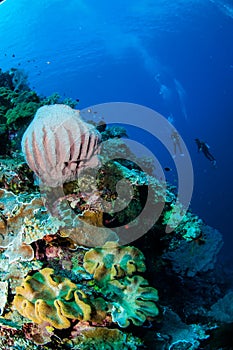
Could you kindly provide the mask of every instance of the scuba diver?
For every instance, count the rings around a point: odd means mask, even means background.
[[[180,143],[180,138],[178,132],[175,130],[173,130],[171,134],[171,138],[173,143],[174,151],[173,159],[175,156],[176,158],[176,152],[178,147],[181,156],[184,156],[184,152],[183,154],[182,149]]]
[[[196,137],[195,141],[198,147],[198,152],[201,152],[202,151],[206,158],[210,160],[214,167],[216,165],[216,161],[214,157],[210,152],[209,150],[210,148],[208,144],[203,141],[202,141],[197,138]]]

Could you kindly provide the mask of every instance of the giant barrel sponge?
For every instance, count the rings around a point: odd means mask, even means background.
[[[99,162],[98,154],[100,149],[99,145],[101,137],[99,133],[94,126],[83,121],[78,110],[75,110],[66,105],[59,104],[40,107],[31,123],[26,130],[22,139],[22,149],[27,162],[29,166],[39,178],[43,184],[53,187],[59,186],[66,182],[72,181],[76,179],[81,170],[88,167],[94,167],[98,166]]]

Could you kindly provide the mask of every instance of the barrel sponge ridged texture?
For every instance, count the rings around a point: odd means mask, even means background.
[[[94,126],[83,121],[78,110],[75,110],[66,105],[59,104],[40,107],[31,123],[26,130],[22,139],[22,150],[29,166],[45,185],[53,187],[59,186],[66,182],[75,180],[80,171],[88,167],[95,167],[99,165],[99,161],[98,154],[100,150],[100,133],[96,130]]]

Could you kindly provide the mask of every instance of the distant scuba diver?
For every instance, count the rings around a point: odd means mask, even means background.
[[[176,157],[176,156],[177,146],[179,150],[181,156],[184,156],[184,152],[183,154],[182,149],[180,143],[180,137],[177,131],[175,130],[173,130],[171,134],[171,138],[173,142],[174,149],[174,153],[173,158]]]
[[[216,160],[212,154],[211,154],[209,150],[210,148],[208,144],[203,141],[202,141],[197,138],[196,137],[195,141],[197,145],[198,149],[198,152],[201,152],[202,151],[206,158],[211,161],[211,162],[215,167],[216,163]]]

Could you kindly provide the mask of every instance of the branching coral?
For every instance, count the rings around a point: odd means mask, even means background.
[[[26,277],[22,285],[16,288],[16,295],[13,302],[16,308],[20,314],[38,324],[45,322],[48,322],[53,328],[61,329],[70,327],[70,319],[90,320],[91,308],[87,301],[87,297],[83,291],[78,290],[77,286],[68,279],[59,277],[53,275],[53,269],[45,268],[31,276]]]
[[[15,123],[17,120],[18,124],[20,119],[20,122],[22,122],[22,118],[26,118],[31,119],[35,113],[38,108],[38,104],[37,102],[33,102],[29,101],[31,102],[22,102],[16,105],[17,106],[12,109],[9,109],[6,114],[7,122],[8,125],[11,124]]]
[[[70,106],[72,108],[76,108],[74,107],[78,104],[77,100],[73,100],[72,98],[68,98],[62,99],[62,98],[59,94],[55,92],[56,93],[51,93],[53,94],[49,96],[42,99],[41,104],[43,105],[47,105],[60,104],[58,103]]]
[[[28,118],[28,120],[33,117],[34,113],[40,106],[40,100],[37,94],[33,91],[26,90],[20,91],[15,91],[5,87],[0,87],[0,91],[1,95],[0,99],[2,107],[2,111],[4,112],[4,116],[7,126],[11,129],[12,127],[19,129],[22,125],[22,118]]]

